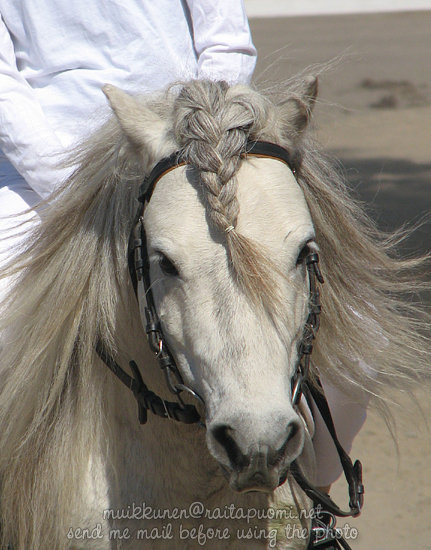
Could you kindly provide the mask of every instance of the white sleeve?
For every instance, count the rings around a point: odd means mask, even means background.
[[[195,49],[198,57],[198,78],[209,78],[213,80],[225,80],[231,84],[238,83],[248,83],[251,79],[256,63],[256,50],[252,42],[248,21],[242,0],[187,0],[193,27],[193,36]]]
[[[68,174],[67,170],[58,168],[59,156],[62,152],[62,145],[49,125],[31,87],[18,71],[12,39],[2,18],[0,16],[0,148],[11,163],[27,182],[41,197],[46,198]]]

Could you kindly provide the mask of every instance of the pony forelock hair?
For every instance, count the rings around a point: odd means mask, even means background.
[[[105,447],[110,426],[107,420],[109,401],[104,394],[109,388],[110,374],[97,363],[94,349],[99,339],[114,356],[144,338],[127,269],[127,246],[135,214],[139,183],[151,167],[124,135],[116,119],[112,119],[75,152],[72,163],[78,167],[41,213],[44,221],[35,229],[25,251],[5,268],[3,275],[13,275],[18,279],[2,306],[2,348],[0,370],[3,380],[0,396],[0,456],[2,548],[10,544],[17,550],[66,547],[67,519],[81,497],[78,488],[89,467],[89,456]],[[314,222],[325,282],[323,287],[321,327],[313,354],[314,366],[328,380],[342,387],[357,388],[383,399],[385,385],[402,388],[428,377],[430,360],[429,315],[410,298],[431,285],[416,280],[427,259],[401,260],[396,254],[393,240],[378,230],[349,195],[344,183],[308,138],[292,139],[288,127],[280,122],[281,104],[245,86],[228,88],[224,83],[193,82],[183,85],[180,92],[161,95],[158,101],[152,100],[151,107],[169,118],[173,134],[185,159],[199,170],[211,223],[224,235],[234,271],[241,286],[259,301],[276,300],[269,275],[273,266],[265,253],[235,230],[239,212],[236,176],[248,138],[273,141],[295,151],[303,160],[297,180],[303,191]],[[289,88],[282,91],[282,95],[289,98]],[[369,367],[358,365],[360,359]]]
[[[280,298],[274,278],[278,270],[273,261],[252,241],[240,233],[236,228],[240,209],[237,197],[237,181],[236,174],[241,164],[241,157],[245,152],[248,139],[261,135],[268,118],[268,102],[262,95],[255,93],[249,88],[235,87],[231,88],[224,82],[195,81],[181,90],[174,104],[174,134],[182,152],[182,158],[199,171],[206,201],[209,218],[213,225],[225,238],[232,269],[240,285],[255,304],[263,306],[270,312],[280,307]]]

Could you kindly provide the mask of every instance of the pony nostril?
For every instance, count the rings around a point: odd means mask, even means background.
[[[209,426],[208,431],[210,448],[218,461],[232,472],[241,472],[248,477],[248,483],[252,474],[258,472],[262,473],[267,477],[271,471],[284,471],[293,460],[300,454],[303,445],[304,433],[300,419],[294,416],[289,418],[287,414],[271,415],[264,417],[265,422],[257,428],[259,417],[244,414],[243,416],[214,422]]]
[[[300,423],[295,421],[291,421],[287,426],[286,430],[287,436],[283,444],[271,457],[269,461],[270,465],[275,465],[283,460],[287,458],[291,462],[296,456],[302,445],[301,431],[301,427]]]
[[[294,438],[298,433],[300,429],[300,425],[297,421],[293,421],[288,424],[287,431],[287,437],[286,442],[288,442]]]
[[[249,460],[247,458],[241,451],[231,434],[235,431],[231,426],[223,424],[214,426],[211,430],[212,434],[215,440],[223,447],[232,466],[241,469],[245,467],[249,464]]]

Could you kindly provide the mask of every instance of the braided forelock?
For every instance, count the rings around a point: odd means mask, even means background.
[[[205,193],[208,215],[215,228],[226,235],[226,241],[231,263],[239,283],[253,301],[263,305],[270,311],[280,304],[278,288],[273,279],[277,270],[273,263],[262,253],[257,245],[236,231],[239,209],[236,174],[241,164],[241,154],[244,153],[249,136],[258,135],[266,117],[266,105],[256,106],[254,92],[232,93],[235,88],[229,88],[225,82],[193,81],[184,86],[176,99],[174,111],[174,132],[182,153],[182,158],[200,172],[200,179]]]

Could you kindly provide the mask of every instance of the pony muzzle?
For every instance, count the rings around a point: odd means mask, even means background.
[[[271,428],[257,416],[248,418],[240,417],[229,422],[211,422],[208,428],[208,446],[213,456],[219,463],[232,489],[238,492],[258,491],[267,493],[275,490],[280,484],[284,483],[290,463],[298,457],[302,451],[304,442],[304,429],[301,421],[296,414],[288,418],[275,415],[271,417]]]

